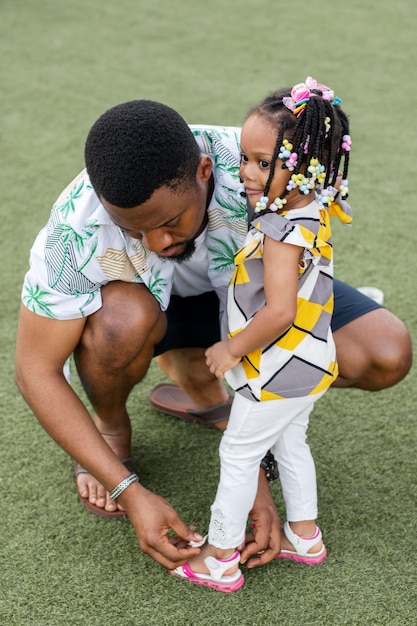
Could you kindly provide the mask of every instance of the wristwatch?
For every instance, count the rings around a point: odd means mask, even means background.
[[[265,475],[269,483],[275,480],[279,477],[278,469],[278,465],[272,453],[268,451],[264,458],[261,460],[260,467],[265,471]]]

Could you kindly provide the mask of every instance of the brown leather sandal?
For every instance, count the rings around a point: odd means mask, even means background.
[[[149,402],[153,408],[163,413],[177,417],[187,421],[194,422],[208,426],[213,427],[218,423],[227,420],[229,417],[233,396],[229,397],[228,401],[205,409],[200,409],[196,403],[181,388],[176,385],[163,383],[156,386],[151,392],[148,398]]]

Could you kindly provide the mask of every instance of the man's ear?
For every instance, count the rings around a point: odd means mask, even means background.
[[[196,176],[198,181],[204,183],[209,180],[212,173],[212,161],[209,156],[205,155],[201,155],[201,156],[197,170]]]

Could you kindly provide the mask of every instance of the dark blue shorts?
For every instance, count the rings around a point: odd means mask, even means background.
[[[165,337],[155,348],[155,357],[168,350],[187,347],[197,347],[206,348],[220,340],[219,309],[219,301],[214,291],[196,296],[184,298],[177,296],[172,296],[167,312],[168,328]],[[349,285],[334,278],[334,311],[331,325],[333,332],[357,318],[381,306]]]
[[[371,311],[382,307],[376,302],[349,285],[337,279],[334,279],[334,309],[331,326],[333,332],[357,318]]]

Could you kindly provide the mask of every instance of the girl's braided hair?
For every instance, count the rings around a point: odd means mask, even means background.
[[[341,100],[337,98],[329,99],[328,95],[319,88],[310,88],[308,97],[298,112],[291,110],[290,106],[297,106],[292,97],[295,88],[286,88],[270,93],[264,100],[249,111],[247,118],[253,115],[262,116],[273,126],[279,130],[264,195],[267,196],[273,179],[277,161],[282,159],[282,169],[291,168],[293,178],[302,172],[305,177],[311,179],[313,175],[308,170],[312,160],[317,159],[323,171],[317,191],[334,188],[343,161],[342,177],[343,189],[342,197],[347,198],[347,178],[349,162],[350,139],[348,118],[339,105]],[[282,156],[283,146],[287,147],[289,142],[294,166],[289,168],[288,159]],[[299,184],[298,186],[300,193],[306,193]],[[281,196],[283,199],[288,192],[288,187]]]

